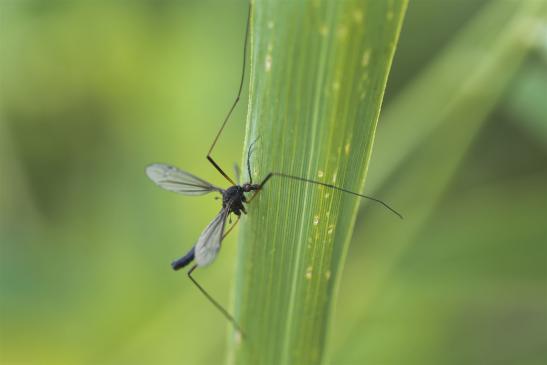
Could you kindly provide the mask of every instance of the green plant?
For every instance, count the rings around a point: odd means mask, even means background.
[[[251,162],[253,180],[258,181],[270,171],[281,172],[334,184],[355,191],[362,191],[385,87],[406,6],[405,0],[383,1],[352,0],[340,1],[313,1],[299,0],[290,2],[260,1],[255,4],[252,22],[252,56],[250,98],[246,146],[257,140]],[[244,342],[237,333],[232,338],[232,360],[239,364],[316,364],[325,360],[330,315],[360,200],[326,188],[274,177],[250,205],[248,218],[243,225],[240,240],[234,312],[246,334]]]

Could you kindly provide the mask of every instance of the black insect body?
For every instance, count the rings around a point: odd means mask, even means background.
[[[222,193],[223,208],[229,207],[231,213],[233,213],[239,217],[242,213],[247,214],[245,207],[242,203],[247,203],[247,201],[244,193],[259,190],[259,185],[255,184],[245,184],[242,186],[236,185],[229,188]]]

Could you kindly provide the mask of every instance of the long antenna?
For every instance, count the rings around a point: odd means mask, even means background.
[[[274,176],[278,176],[300,181],[314,184],[323,186],[354,195],[371,200],[380,204],[396,215],[401,219],[403,219],[403,215],[397,211],[389,205],[381,200],[373,197],[361,194],[342,188],[338,187],[334,185],[321,182],[304,178],[286,174],[283,173],[271,172],[264,178],[260,185],[261,189],[270,178]]]
[[[224,129],[232,113],[240,99],[244,81],[245,77],[246,61],[247,48],[249,31],[250,27],[250,20],[252,8],[251,2],[249,2],[248,13],[245,36],[243,51],[243,58],[242,71],[241,78],[237,95],[222,124],[214,139],[212,144],[206,156],[210,163],[229,181],[234,185],[236,184],[220,167],[213,159],[211,155],[213,149],[218,141],[220,136]]]
[[[235,329],[244,337],[246,336],[236,321],[223,306],[218,303],[197,281],[193,278],[192,273],[198,266],[196,264],[189,270],[187,274],[189,278],[194,284],[211,303],[220,311],[229,322],[231,322]]]

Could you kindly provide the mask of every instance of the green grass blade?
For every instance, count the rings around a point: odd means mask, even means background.
[[[463,37],[449,47],[455,61],[466,55],[475,57],[475,68],[472,72],[453,67],[460,80],[456,83],[443,84],[445,89],[451,91],[446,99],[429,106],[429,114],[422,111],[429,105],[429,94],[402,93],[403,100],[396,100],[386,114],[402,116],[407,110],[408,120],[417,123],[410,110],[400,106],[413,104],[408,99],[414,100],[414,106],[425,120],[440,118],[431,132],[426,127],[426,137],[417,149],[409,149],[405,168],[399,166],[397,181],[389,192],[410,216],[398,230],[388,231],[373,228],[384,218],[375,211],[366,217],[370,226],[368,236],[381,236],[385,242],[394,242],[383,250],[386,258],[357,269],[367,282],[369,288],[381,286],[379,277],[384,277],[415,236],[424,226],[443,193],[447,188],[465,156],[492,111],[500,99],[527,53],[531,50],[527,37],[538,24],[530,21],[541,8],[541,2],[537,1],[492,3],[482,11],[463,33]],[[419,77],[416,84],[430,80],[429,86],[423,90],[438,90],[442,85],[436,81],[446,79],[434,67],[435,79],[429,72]],[[402,146],[407,144],[403,137],[397,137],[397,130],[386,127],[385,141],[397,140]],[[371,298],[352,294],[352,298],[362,309]],[[383,165],[376,173],[387,179],[386,170]],[[387,165],[393,170],[398,166],[387,160]],[[444,151],[440,155],[434,151]]]
[[[255,3],[252,26],[253,33],[249,121],[247,129],[247,144],[257,141],[251,161],[253,180],[258,181],[271,171],[281,172],[333,184],[355,191],[362,191],[387,78],[406,6],[406,0],[380,1],[355,0],[333,1],[314,1],[300,0],[281,2],[268,0]],[[324,362],[330,315],[336,295],[339,278],[355,220],[359,199],[322,187],[274,177],[249,207],[249,215],[244,221],[239,247],[238,269],[235,298],[235,313],[246,335],[242,342],[237,335],[233,337],[231,360],[238,364],[315,364]]]
[[[472,114],[466,103],[503,90],[514,74],[524,55],[533,45],[533,39],[543,19],[538,15],[545,11],[541,7],[541,1],[529,0],[522,2],[491,2],[480,11],[454,38],[444,49],[393,101],[382,113],[383,126],[378,136],[379,140],[390,143],[379,143],[376,153],[382,156],[382,164],[374,164],[374,173],[368,181],[369,186],[373,191],[380,187],[393,173],[403,165],[408,157],[423,144],[431,139],[431,134],[445,123],[459,123],[450,117],[461,114],[463,119]],[[479,94],[475,99],[469,90]],[[394,150],[391,145],[398,146]]]
[[[384,217],[373,211],[367,214],[367,227],[366,236],[369,241],[382,242],[382,249],[368,251],[366,262],[350,263],[347,268],[350,277],[358,277],[366,291],[343,290],[341,298],[352,302],[337,314],[339,321],[347,325],[336,339],[336,360],[341,363],[351,363],[366,357],[381,363],[392,354],[387,346],[382,348],[381,340],[363,347],[363,337],[371,331],[370,314],[382,310],[377,306],[378,297],[401,257],[411,246],[419,243],[418,234],[424,230],[441,198],[449,186],[475,139],[531,48],[527,37],[538,24],[535,16],[541,8],[541,3],[536,1],[522,2],[493,2],[478,14],[430,68],[416,79],[390,106],[382,116],[392,119],[378,140],[396,141],[397,146],[405,147],[406,156],[401,155],[389,160],[376,170],[375,179],[387,179],[397,168],[397,181],[387,194],[398,202],[408,214],[408,219],[395,230],[385,230]],[[410,125],[422,124],[416,127],[421,133],[400,133],[407,127],[395,128],[393,124],[406,115]],[[417,350],[409,343],[407,353],[399,346],[398,360],[402,361]],[[474,69],[461,67],[465,58],[473,63]],[[356,237],[364,236],[364,230],[357,230]],[[385,358],[373,357],[380,352]],[[398,165],[405,161],[405,167]]]

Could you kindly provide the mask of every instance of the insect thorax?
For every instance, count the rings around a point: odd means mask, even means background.
[[[237,215],[240,215],[240,210],[245,211],[243,204],[246,200],[243,189],[241,186],[236,185],[229,188],[223,192],[223,207],[230,206],[230,211]]]

